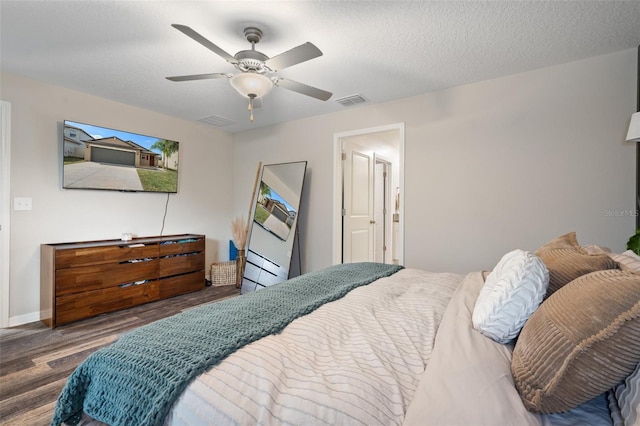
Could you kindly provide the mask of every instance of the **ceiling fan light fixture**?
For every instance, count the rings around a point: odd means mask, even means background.
[[[252,98],[259,98],[267,94],[273,88],[273,82],[267,77],[263,75],[251,72],[235,74],[230,80],[232,87],[238,91],[242,96]]]

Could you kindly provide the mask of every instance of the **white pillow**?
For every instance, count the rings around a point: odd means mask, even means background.
[[[487,277],[484,285],[476,301],[472,317],[473,327],[481,333],[499,343],[506,344],[517,336],[529,317],[543,301],[549,282],[549,272],[543,261],[533,253],[517,249],[505,254],[492,271]]]

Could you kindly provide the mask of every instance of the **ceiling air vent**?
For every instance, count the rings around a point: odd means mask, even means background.
[[[233,124],[235,124],[235,122],[229,119],[220,116],[212,115],[213,116],[206,117],[199,120],[198,121],[202,122],[209,125],[217,127],[221,127]]]
[[[363,96],[359,94],[355,94],[355,95],[348,96],[334,100],[336,102],[346,107],[348,107],[368,102],[368,100]]]

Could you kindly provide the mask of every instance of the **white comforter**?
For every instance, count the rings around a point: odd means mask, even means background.
[[[279,334],[266,337],[239,350],[216,367],[196,378],[174,405],[166,423],[179,425],[222,424],[342,424],[390,425],[402,423],[408,406],[413,398],[421,375],[430,358],[437,330],[451,296],[465,275],[404,269],[391,276],[354,290],[344,297],[294,321]]]

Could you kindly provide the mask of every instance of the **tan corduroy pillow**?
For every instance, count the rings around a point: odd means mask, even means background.
[[[527,321],[514,348],[511,367],[516,386],[526,407],[533,412],[554,413],[567,411],[595,397],[611,388],[633,372],[640,359],[640,275],[620,270],[603,270],[584,275],[569,283],[546,300]]]
[[[606,254],[590,254],[579,246],[577,241],[575,231],[562,236],[555,238],[539,248],[535,254],[541,258],[549,270],[549,285],[547,289],[546,297],[548,297],[563,286],[582,275],[600,270],[617,268],[617,263]]]

